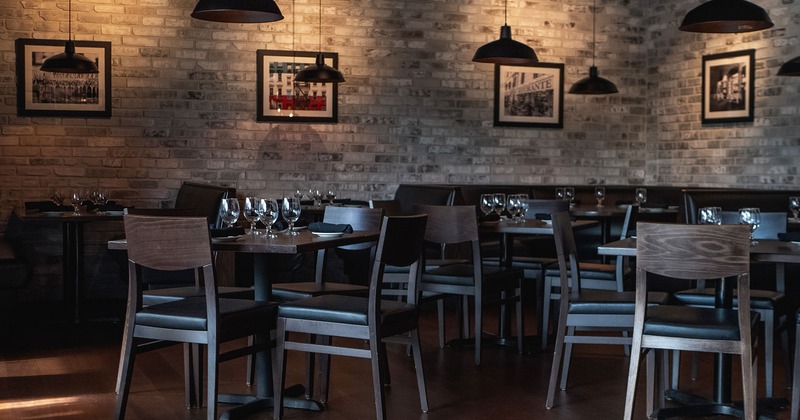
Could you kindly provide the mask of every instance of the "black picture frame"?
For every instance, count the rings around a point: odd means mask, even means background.
[[[750,122],[754,120],[755,78],[755,49],[745,50],[702,56],[702,108],[701,119],[703,124],[739,122]]]
[[[18,116],[103,118],[110,118],[112,111],[111,94],[112,90],[111,81],[111,42],[101,41],[74,41],[76,52],[96,61],[99,71],[95,74],[77,74],[44,72],[40,70],[41,65],[48,57],[64,52],[66,40],[27,39],[18,38],[15,44],[16,53],[17,111]]]
[[[315,64],[316,52],[265,50],[257,50],[257,121],[272,122],[338,123],[338,83],[301,83],[295,84],[293,76],[307,66]],[[338,53],[330,52],[323,52],[326,64],[338,68]]]
[[[557,128],[563,128],[564,70],[564,64],[558,63],[538,63],[531,65],[495,65],[494,102],[494,126]]]

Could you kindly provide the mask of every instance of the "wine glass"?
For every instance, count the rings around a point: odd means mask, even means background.
[[[480,200],[480,209],[486,217],[488,215],[493,211],[493,194],[482,194]]]
[[[104,206],[107,204],[108,200],[108,194],[106,190],[102,189],[97,189],[93,194],[93,200],[96,205],[100,206]]]
[[[570,203],[570,207],[574,205],[574,195],[575,197],[574,187],[565,187],[564,190],[564,200],[568,201]]]
[[[499,217],[505,209],[506,205],[506,197],[504,193],[494,193],[493,196],[493,210]]]
[[[529,201],[528,203],[529,198],[528,194],[518,194],[519,198],[519,213],[521,221],[525,220],[524,219],[529,206]]]
[[[330,190],[326,193],[325,198],[328,200],[329,204],[333,205],[336,197],[336,195],[335,191]]]
[[[595,188],[595,192],[594,194],[597,201],[597,205],[596,207],[600,208],[604,207],[603,202],[605,198],[606,194],[605,187],[597,187]]]
[[[302,199],[304,195],[304,194],[301,190],[297,189],[299,190],[295,190],[295,191],[293,194],[294,197],[299,200],[303,200]]]
[[[287,235],[299,235],[299,232],[294,231],[294,224],[299,218],[301,211],[300,201],[293,197],[288,198],[284,198],[281,210],[283,218],[289,223],[289,227],[285,233]]]
[[[712,224],[721,225],[721,207],[704,207],[699,210],[699,224]]]
[[[756,245],[758,242],[754,238],[754,232],[758,227],[760,223],[760,208],[743,208],[738,211],[740,225],[741,224],[749,224],[751,231],[750,237],[751,241],[751,245]]]
[[[59,206],[63,205],[64,199],[64,198],[59,188],[52,188],[50,191],[49,197],[52,202],[56,205]]]
[[[266,232],[265,234],[266,238],[276,238],[277,236],[272,230],[272,226],[278,218],[278,213],[279,209],[276,200],[269,198],[263,198],[258,200],[257,212],[258,210],[259,218],[266,226]]]
[[[642,206],[647,200],[647,193],[646,188],[636,188],[635,191],[635,200],[639,206]]]
[[[321,205],[322,196],[322,192],[318,189],[313,188],[309,190],[309,197],[311,197],[313,201],[313,206],[318,207]]]
[[[521,209],[521,200],[518,194],[512,194],[508,196],[507,203],[507,208],[510,218],[516,223],[518,219]]]
[[[240,213],[240,208],[239,203],[237,198],[227,198],[222,200],[220,205],[219,212],[220,216],[224,223],[227,228],[233,227],[234,223],[238,220]]]
[[[85,197],[85,192],[81,190],[77,189],[72,191],[71,200],[71,204],[73,207],[73,215],[80,215],[80,207]]]
[[[790,197],[789,198],[789,207],[794,217],[794,221],[797,222],[798,220],[798,215],[800,212],[800,197],[796,196],[792,196]]]
[[[564,200],[565,198],[565,190],[563,187],[559,187],[555,189],[555,196],[557,200]]]
[[[250,224],[250,234],[254,235],[258,235],[256,224],[260,219],[258,208],[260,200],[259,198],[252,196],[246,196],[245,200],[243,213],[245,218]]]

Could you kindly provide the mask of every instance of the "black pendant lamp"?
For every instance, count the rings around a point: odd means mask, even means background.
[[[595,59],[595,51],[596,1],[594,1],[592,9],[592,32],[593,36],[592,41],[592,65],[589,70],[589,76],[582,78],[571,86],[568,93],[575,94],[586,94],[590,95],[619,93],[614,83],[598,75],[598,70],[594,63]]]
[[[86,74],[99,73],[96,63],[83,55],[75,52],[75,44],[71,37],[71,0],[68,7],[68,40],[65,46],[65,52],[53,56],[46,59],[40,68],[41,71],[52,72]]]
[[[756,31],[766,29],[774,26],[766,10],[757,5],[744,0],[711,0],[698,6],[687,13],[680,26],[680,30],[691,32],[712,33],[736,33]]]
[[[282,20],[284,17],[274,0],[199,0],[190,17],[202,20],[219,22],[236,23],[251,23],[270,22]]]
[[[335,83],[339,83],[346,82],[341,72],[334,68],[325,64],[321,47],[322,13],[322,1],[319,1],[319,50],[314,65],[310,65],[299,71],[295,77],[295,81],[300,82]]]
[[[784,63],[779,69],[777,74],[781,76],[800,76],[800,55]]]
[[[511,27],[507,25],[507,0],[504,7],[504,24],[501,28],[499,39],[488,43],[478,48],[473,57],[472,61],[484,63],[492,63],[508,65],[520,65],[533,64],[539,61],[535,51],[530,47],[525,44],[512,39],[511,31]]]

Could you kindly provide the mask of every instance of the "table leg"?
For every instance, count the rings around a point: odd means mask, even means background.
[[[79,325],[82,316],[81,312],[82,310],[81,305],[83,297],[83,267],[84,259],[83,250],[84,242],[83,227],[82,223],[76,222],[65,222],[62,227],[63,281],[64,299],[74,323]]]

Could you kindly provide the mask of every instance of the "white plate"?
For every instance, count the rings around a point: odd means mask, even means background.
[[[645,212],[650,213],[662,213],[666,210],[662,208],[647,208],[646,207]]]
[[[213,241],[220,242],[231,242],[236,241],[241,238],[245,236],[243,235],[235,235],[231,236],[219,237],[212,238]]]
[[[41,213],[44,214],[48,216],[54,216],[52,217],[58,216],[62,216],[64,212],[58,211],[46,211]]]
[[[322,237],[337,237],[343,235],[343,232],[312,232],[314,235]]]
[[[124,212],[125,211],[107,211],[105,212],[107,215],[114,216],[123,216]]]

